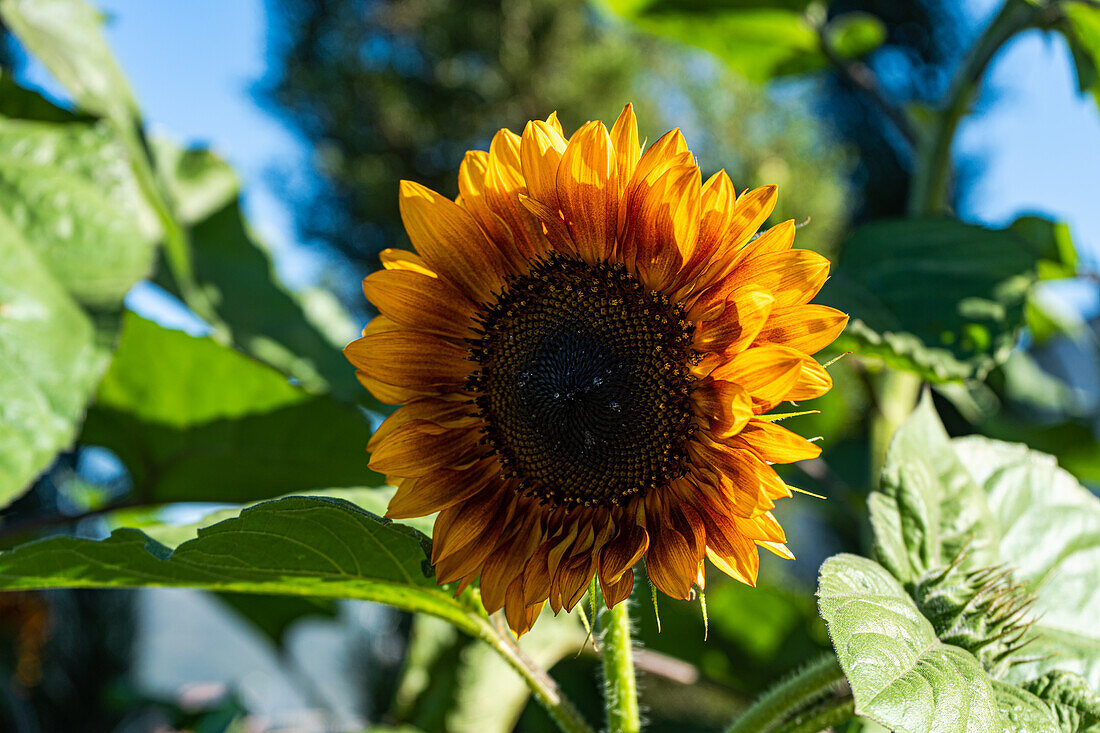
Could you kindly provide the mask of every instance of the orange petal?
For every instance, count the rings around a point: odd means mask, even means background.
[[[752,347],[736,354],[725,363],[718,366],[711,374],[712,378],[739,383],[752,395],[755,414],[760,414],[787,399],[795,399],[788,396],[800,381],[806,357],[799,352],[785,347],[771,345]]]
[[[731,272],[699,295],[690,308],[688,317],[697,320],[695,314],[709,310],[715,302],[742,288],[751,288],[771,293],[774,298],[776,308],[799,305],[809,302],[817,293],[828,277],[829,261],[811,250],[799,250],[770,252],[741,261]]]
[[[734,206],[735,196],[733,184],[723,168],[711,176],[702,186],[700,202],[700,226],[695,248],[685,259],[685,265],[677,284],[687,288],[695,288],[695,281],[705,270],[709,270],[712,266],[711,258],[717,253],[722,244]]]
[[[402,425],[413,420],[419,420],[429,422],[441,428],[463,428],[472,427],[482,422],[475,408],[463,401],[446,400],[434,398],[416,398],[390,414],[375,430],[368,443],[367,451],[373,451],[374,447],[396,429]]]
[[[483,459],[462,470],[439,469],[411,480],[406,480],[390,500],[385,516],[392,519],[404,519],[426,516],[445,509],[464,501],[499,479],[500,467],[494,456]]]
[[[538,512],[532,512],[527,515],[522,526],[511,539],[499,546],[487,559],[481,573],[480,586],[484,606],[487,612],[492,613],[504,607],[508,589],[521,575],[527,563],[543,539],[543,533],[536,528]],[[517,590],[522,594],[522,587]]]
[[[463,387],[473,365],[466,357],[466,349],[444,339],[427,334],[407,331],[388,331],[369,335],[351,342],[342,350],[349,361],[368,376],[379,381],[413,389],[436,387],[442,390],[456,391]]]
[[[778,197],[778,187],[773,184],[764,186],[744,192],[738,198],[728,224],[724,239],[727,246],[732,247],[737,247],[755,234],[771,214]]]
[[[567,142],[559,131],[546,123],[538,121],[530,121],[524,130],[521,143],[520,153],[523,176],[526,182],[529,196],[555,211],[558,209],[557,183],[558,165],[567,146]]]
[[[416,477],[425,475],[442,468],[457,468],[471,465],[484,454],[484,448],[478,446],[479,432],[474,429],[441,429],[433,423],[422,420],[415,420],[404,424],[396,429],[383,440],[376,444],[371,455],[369,465],[371,469],[382,473],[405,477]]]
[[[504,264],[499,250],[488,241],[482,230],[467,211],[449,199],[423,186],[410,181],[401,181],[399,200],[402,220],[414,246],[428,267],[453,283],[475,303],[489,302],[500,287]]]
[[[752,419],[737,436],[731,439],[731,444],[742,446],[754,452],[764,460],[771,463],[786,464],[818,457],[821,452],[820,447],[797,434],[775,423],[764,420]]]
[[[622,574],[616,582],[608,584],[601,575],[600,582],[606,604],[610,608],[625,600],[630,596],[634,583],[634,573],[632,569]]]
[[[426,266],[423,259],[415,253],[400,249],[392,248],[387,248],[380,251],[379,258],[384,268],[390,270],[406,270],[415,272],[435,278],[437,274]]]
[[[751,396],[741,385],[734,382],[716,380],[709,376],[697,382],[694,393],[693,403],[696,414],[702,418],[706,427],[717,437],[722,438],[738,434],[753,416],[753,406]]]
[[[689,598],[692,584],[696,573],[697,561],[688,542],[683,535],[671,528],[661,528],[652,533],[650,545],[646,554],[646,567],[651,581],[662,592],[671,597],[685,600]]]
[[[673,283],[682,268],[684,256],[694,249],[698,234],[700,186],[700,170],[695,164],[671,167],[648,189],[643,188],[631,201],[632,210],[628,238],[633,240],[637,271],[641,279],[654,289],[667,290]]]
[[[744,554],[739,553],[727,555],[722,555],[708,548],[707,557],[717,568],[732,578],[755,588],[759,565],[759,556],[754,546],[752,549]]]
[[[807,400],[816,398],[828,392],[832,387],[832,378],[824,368],[811,357],[807,356],[802,359],[802,369],[798,380],[785,399],[792,400]]]
[[[611,129],[610,136],[615,152],[617,164],[617,177],[621,196],[634,173],[641,153],[638,128],[632,105],[628,103]]]
[[[361,370],[356,370],[356,376],[359,381],[370,393],[376,399],[385,404],[399,405],[424,396],[437,393],[438,389],[428,388],[418,390],[384,383],[368,375]]]
[[[770,294],[749,287],[734,293],[728,298],[724,309],[717,318],[697,324],[693,340],[693,347],[698,351],[722,352],[728,354],[735,353],[743,350],[752,344],[769,319],[774,300]]]
[[[757,343],[772,343],[784,345],[809,354],[813,354],[831,344],[844,329],[848,321],[848,315],[827,306],[812,304],[780,308],[772,311],[765,325],[756,338]]]
[[[385,269],[374,272],[363,280],[363,289],[367,298],[381,313],[402,326],[456,339],[468,338],[475,335],[470,331],[473,306],[460,292],[445,281],[408,270],[390,270]]]
[[[500,215],[491,208],[487,195],[486,182],[489,158],[489,152],[474,150],[466,153],[459,169],[458,181],[461,203],[473,216],[486,233],[488,241],[499,249],[505,259],[511,262],[513,271],[516,271],[516,260],[518,256],[512,232]]]
[[[570,140],[558,168],[557,179],[558,201],[565,221],[581,256],[590,263],[607,258],[611,253],[615,242],[618,204],[619,199],[615,166],[614,150],[608,132],[601,121],[587,122]]]
[[[625,516],[616,536],[609,541],[600,551],[599,570],[601,581],[608,584],[615,584],[623,573],[636,564],[646,552],[649,542],[649,538],[644,526],[644,509],[639,501],[637,508]]]

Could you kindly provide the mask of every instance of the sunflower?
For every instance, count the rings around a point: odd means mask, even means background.
[[[362,383],[382,402],[403,405],[384,421],[369,442],[370,465],[397,486],[386,516],[397,519],[437,514],[431,556],[439,582],[464,588],[477,579],[487,612],[502,610],[516,634],[529,630],[547,601],[555,613],[576,605],[596,575],[609,606],[628,598],[634,583],[634,567],[643,557],[652,584],[670,597],[688,599],[693,583],[702,587],[704,558],[735,579],[755,585],[759,546],[790,559],[784,533],[771,511],[776,500],[792,494],[770,465],[816,457],[820,448],[762,416],[783,401],[813,399],[831,389],[831,377],[810,355],[834,341],[848,319],[836,309],[808,304],[828,277],[829,261],[812,251],[792,249],[795,225],[785,221],[754,237],[777,202],[775,185],[736,193],[723,170],[705,181],[679,130],[671,130],[643,153],[630,104],[609,131],[601,121],[588,122],[567,139],[555,115],[528,123],[521,136],[502,128],[487,151],[468,151],[461,165],[457,201],[409,181],[400,182],[401,217],[416,252],[390,249],[380,255],[384,268],[364,279],[364,292],[380,313],[345,350]]]

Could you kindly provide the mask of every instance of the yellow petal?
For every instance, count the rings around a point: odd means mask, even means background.
[[[414,246],[429,268],[456,285],[476,303],[489,302],[501,285],[504,267],[499,250],[488,242],[482,230],[467,211],[449,199],[419,184],[402,180],[399,199],[401,214],[405,227]]]
[[[559,205],[568,228],[582,258],[591,263],[607,258],[614,247],[617,223],[618,195],[614,153],[609,134],[601,121],[587,122],[570,140],[558,168],[557,187]]]

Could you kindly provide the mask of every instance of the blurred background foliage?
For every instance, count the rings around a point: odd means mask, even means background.
[[[361,450],[382,409],[357,384],[338,350],[369,314],[357,286],[384,248],[406,245],[396,206],[397,179],[411,178],[453,196],[463,151],[487,146],[494,131],[557,111],[568,130],[592,118],[610,120],[631,100],[648,140],[680,125],[706,174],[725,167],[738,189],[778,182],[782,196],[772,221],[804,221],[797,240],[836,259],[835,277],[820,301],[849,310],[859,321],[837,349],[859,352],[831,367],[837,387],[791,427],[823,439],[824,456],[786,471],[791,484],[828,496],[824,503],[802,497],[779,508],[797,563],[765,562],[757,590],[713,579],[704,618],[698,602],[651,601],[647,585],[638,583],[643,701],[652,730],[719,730],[758,692],[828,642],[812,596],[818,565],[831,553],[867,550],[866,495],[873,482],[868,438],[883,361],[937,383],[936,403],[952,434],[982,433],[1053,453],[1082,481],[1100,485],[1100,322],[1091,303],[1098,286],[1096,242],[1076,242],[1066,226],[1041,218],[1023,219],[1009,232],[936,219],[905,222],[918,143],[979,28],[971,8],[950,1],[650,0],[267,0],[268,65],[251,93],[309,146],[310,176],[275,167],[270,174],[294,211],[295,236],[314,276],[290,289],[278,282],[268,246],[244,216],[236,174],[210,151],[147,136],[123,77],[107,77],[108,91],[61,78],[70,100],[30,90],[36,48],[24,47],[0,25],[0,234],[26,240],[46,264],[51,307],[72,317],[52,338],[75,369],[41,373],[40,389],[63,403],[56,433],[26,466],[0,461],[0,543],[5,549],[50,533],[100,538],[117,526],[137,527],[171,548],[247,503],[289,494],[335,494],[380,514],[388,490],[366,469]],[[376,730],[543,731],[552,725],[515,676],[490,650],[443,623],[364,603],[170,590],[60,591],[0,595],[0,728],[17,731],[276,730]],[[598,663],[576,614],[541,621],[524,645],[592,719],[600,719]],[[67,250],[47,201],[29,218],[20,206],[34,195],[35,175],[106,215],[80,221],[81,251]],[[1081,89],[1096,88],[1096,18],[1057,21],[1073,50]],[[956,160],[952,209],[964,204],[983,160]],[[152,310],[124,297],[134,283],[162,305]],[[31,132],[42,138],[22,159],[15,141]],[[3,0],[0,9],[23,13],[29,3]]]

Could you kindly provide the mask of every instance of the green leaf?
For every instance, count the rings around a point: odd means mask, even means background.
[[[115,309],[133,284],[151,272],[160,228],[142,198],[131,172],[128,154],[107,123],[62,123],[0,118],[0,210],[19,228],[51,273],[81,302],[95,308]]]
[[[662,0],[604,0],[604,4],[611,12],[626,18],[642,30],[702,48],[714,54],[751,81],[764,82],[776,76],[799,73],[823,67],[827,62],[821,51],[817,34],[802,14],[806,2],[770,2],[727,0],[701,0],[685,3]]]
[[[1009,230],[993,230],[948,219],[928,218],[877,222],[858,228],[844,246],[820,300],[849,313],[853,319],[833,347],[879,357],[892,367],[916,372],[926,381],[939,382],[981,377],[1008,356],[1023,324],[1025,299],[1036,277],[1039,257],[1031,244]]]
[[[71,94],[80,107],[95,114],[121,121],[136,117],[136,106],[127,82],[101,33],[103,15],[85,0],[0,0],[0,15],[24,46],[44,63],[57,79]]]
[[[830,21],[825,32],[831,46],[843,58],[857,58],[869,53],[881,45],[886,40],[886,29],[881,20],[867,13],[859,12],[849,12],[841,15]]]
[[[997,556],[997,527],[985,495],[952,449],[952,444],[936,413],[930,393],[926,391],[916,409],[897,431],[888,450],[881,480],[881,489],[872,493],[869,504],[877,557],[903,583],[912,583],[929,571],[949,564],[966,548],[966,566],[981,567],[995,564]]]
[[[229,165],[206,148],[182,148],[164,139],[154,139],[152,145],[156,166],[161,172],[174,205],[174,209],[183,223],[192,224],[209,216],[237,198],[239,191],[239,181],[236,174]]]
[[[119,529],[103,540],[58,537],[32,542],[0,554],[0,590],[60,588],[191,587],[230,592],[281,594],[319,598],[344,598],[374,601],[443,618],[468,631],[477,630],[477,613],[436,583],[429,560],[429,540],[413,529],[380,519],[338,499],[293,497],[256,505],[238,516],[199,531],[198,537],[172,550],[134,529]]]
[[[71,444],[85,405],[106,365],[108,357],[96,344],[92,323],[46,268],[7,217],[0,213],[0,332],[0,508],[8,504],[26,489],[32,480],[51,463],[54,455]]]
[[[172,550],[134,529],[119,529],[103,540],[57,537],[43,539],[0,553],[0,590],[23,590],[53,588],[192,588],[241,593],[274,593],[321,599],[340,598],[387,603],[408,611],[436,615],[470,633],[481,632],[478,611],[436,584],[429,559],[430,541],[414,529],[380,519],[343,500],[296,496],[250,507],[239,516],[199,530],[199,536]]]
[[[127,312],[115,359],[103,380],[81,436],[82,443],[106,446],[120,456],[130,471],[138,500],[145,502],[196,501],[240,502],[330,487],[359,486],[381,481],[381,477],[368,470],[365,448],[371,429],[359,409],[291,385],[282,374],[216,342],[167,329]]]
[[[1004,731],[1060,731],[1064,733],[1075,733],[1076,728],[1063,728],[1051,707],[1032,693],[1010,684],[995,680],[990,680],[999,712],[1004,724]]]
[[[1086,682],[1076,674],[1056,670],[1023,684],[1023,688],[1036,696],[1051,708],[1063,729],[1071,733],[1100,724],[1100,694],[1089,688]]]
[[[1081,3],[1063,3],[1061,8],[1065,16],[1065,21],[1060,28],[1065,36],[1071,50],[1076,67],[1078,86],[1081,92],[1091,92],[1100,105],[1100,9]]]
[[[1078,673],[1095,689],[1100,690],[1100,606],[1100,593],[1096,593],[1096,580],[1100,575],[1100,501],[1058,465],[1052,457],[1029,450],[1026,446],[1003,443],[976,436],[954,440],[954,449],[987,494],[999,534],[999,560],[1012,568],[1016,579],[1027,584],[1037,597],[1034,610],[1036,640],[1026,648],[1026,656],[1039,659],[1013,668],[1011,679],[1018,681],[1034,678],[1049,670],[1058,669]]]
[[[163,141],[157,145],[157,166],[185,222],[191,226],[192,259],[196,278],[216,302],[219,314],[232,331],[234,342],[248,352],[298,380],[301,385],[311,391],[330,391],[343,400],[359,402],[378,411],[385,411],[356,380],[354,372],[338,348],[309,319],[300,302],[278,283],[268,251],[250,230],[241,213],[236,193],[236,180],[228,166],[208,150],[194,149],[183,151]],[[180,293],[168,273],[161,273],[159,281],[169,292]]]
[[[1068,225],[1062,222],[1058,222],[1039,216],[1030,215],[1017,218],[1009,227],[1010,231],[1015,234],[1028,245],[1038,261],[1038,274],[1041,279],[1056,279],[1073,277],[1076,273],[1078,257]]]
[[[968,651],[940,642],[930,622],[921,615],[901,584],[884,568],[871,560],[843,553],[828,559],[821,568],[818,594],[820,611],[826,622],[839,661],[854,695],[856,712],[901,733],[939,733],[1000,731],[1004,728],[991,682],[976,659]],[[1057,728],[1045,726],[1028,730],[1057,733]]]

